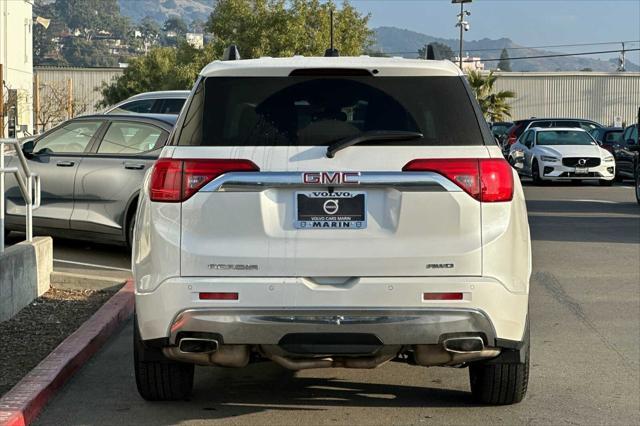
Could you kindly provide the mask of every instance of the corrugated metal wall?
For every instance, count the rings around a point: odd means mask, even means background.
[[[591,72],[569,73],[496,73],[499,77],[496,84],[497,90],[511,90],[516,92],[516,99],[511,103],[513,120],[533,117],[572,117],[590,119],[606,125],[613,124],[614,117],[621,116],[625,123],[635,122],[640,101],[640,73],[599,73]]]
[[[73,98],[80,103],[86,103],[86,109],[85,113],[91,113],[96,112],[95,105],[103,99],[100,90],[103,82],[109,83],[116,77],[121,76],[124,70],[121,68],[82,68],[60,67],[34,67],[34,74],[38,74],[41,90],[46,90],[47,87],[66,87],[68,78],[72,80],[73,94]]]
[[[513,119],[535,117],[573,117],[591,119],[606,125],[612,124],[615,116],[621,116],[626,123],[634,122],[640,102],[640,73],[597,73],[593,72],[567,73],[556,72],[552,73],[498,73],[497,90],[514,90],[518,96],[512,103]],[[95,106],[102,98],[99,89],[103,82],[109,82],[124,72],[122,68],[79,68],[35,67],[33,72],[38,74],[41,87],[50,84],[65,85],[68,78],[72,78],[74,98],[87,103],[87,114],[96,111]]]

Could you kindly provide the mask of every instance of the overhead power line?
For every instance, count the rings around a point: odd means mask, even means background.
[[[621,48],[617,50],[611,50],[590,52],[570,53],[559,54],[541,55],[534,56],[514,57],[509,58],[509,60],[539,59],[548,58],[563,57],[578,56],[593,55],[613,53],[620,53],[622,52]],[[497,62],[503,60],[500,58],[493,58],[489,59],[481,59],[482,62]],[[627,52],[640,51],[640,48],[636,48],[632,49],[625,49],[624,51]]]
[[[498,48],[490,48],[474,49],[470,48],[465,50],[469,52],[492,51],[500,51],[504,49],[509,50],[522,50],[539,49],[550,48],[571,47],[594,46],[622,44],[622,43],[629,44],[635,44],[640,43],[640,40],[632,40],[630,41],[600,42],[596,43],[585,43],[565,44],[551,45],[529,46],[508,47]],[[382,52],[388,54],[413,54],[417,52],[417,51],[404,51]]]
[[[474,52],[485,51],[500,51],[504,49],[508,50],[522,50],[535,49],[552,48],[571,47],[594,46],[611,45],[624,43],[629,44],[640,43],[640,41],[631,40],[631,41],[602,42],[594,43],[586,43],[564,44],[553,45],[533,46],[506,47],[500,48],[466,49]]]

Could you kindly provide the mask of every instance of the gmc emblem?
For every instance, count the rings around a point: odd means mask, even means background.
[[[360,172],[308,172],[303,174],[303,184],[310,184],[333,185],[342,184],[360,184],[359,180]]]

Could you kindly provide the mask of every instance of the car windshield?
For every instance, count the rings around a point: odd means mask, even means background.
[[[342,139],[356,137],[366,132],[395,131],[420,133],[424,136],[414,140],[377,142],[376,145],[482,145],[483,138],[477,117],[464,83],[459,77],[396,77],[346,76],[233,77],[210,77],[203,80],[193,97],[179,141],[180,145],[237,146],[325,146]]]
[[[548,131],[538,132],[536,141],[537,145],[596,145],[596,143],[588,133],[584,131],[562,130],[556,130],[552,131]]]
[[[623,131],[624,130],[617,130],[615,131],[610,131],[606,133],[602,142],[609,144],[619,143],[622,141]]]

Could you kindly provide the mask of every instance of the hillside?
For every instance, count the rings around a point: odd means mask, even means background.
[[[439,42],[449,46],[456,52],[459,48],[457,39],[447,39],[435,37],[409,30],[392,27],[381,27],[374,29],[376,41],[373,50],[398,56],[417,57],[417,50],[428,43]],[[614,57],[610,61],[595,59],[588,57],[563,57],[557,58],[532,59],[512,61],[512,71],[578,71],[588,68],[594,71],[615,71],[617,67],[617,61]],[[507,38],[494,40],[486,39],[465,41],[465,53],[484,58],[499,58],[501,48],[516,49],[509,52],[511,57],[521,57],[545,55],[559,53],[535,49],[527,49]],[[640,67],[627,61],[627,67],[629,71],[640,71]],[[488,62],[487,67],[492,68],[497,67],[497,62]],[[484,49],[499,49],[485,52]],[[473,49],[482,49],[477,52]]]
[[[119,0],[120,8],[122,14],[129,17],[134,21],[139,21],[146,16],[150,16],[159,22],[164,22],[169,16],[176,15],[180,16],[187,21],[198,20],[206,21],[213,9],[214,0]]]

